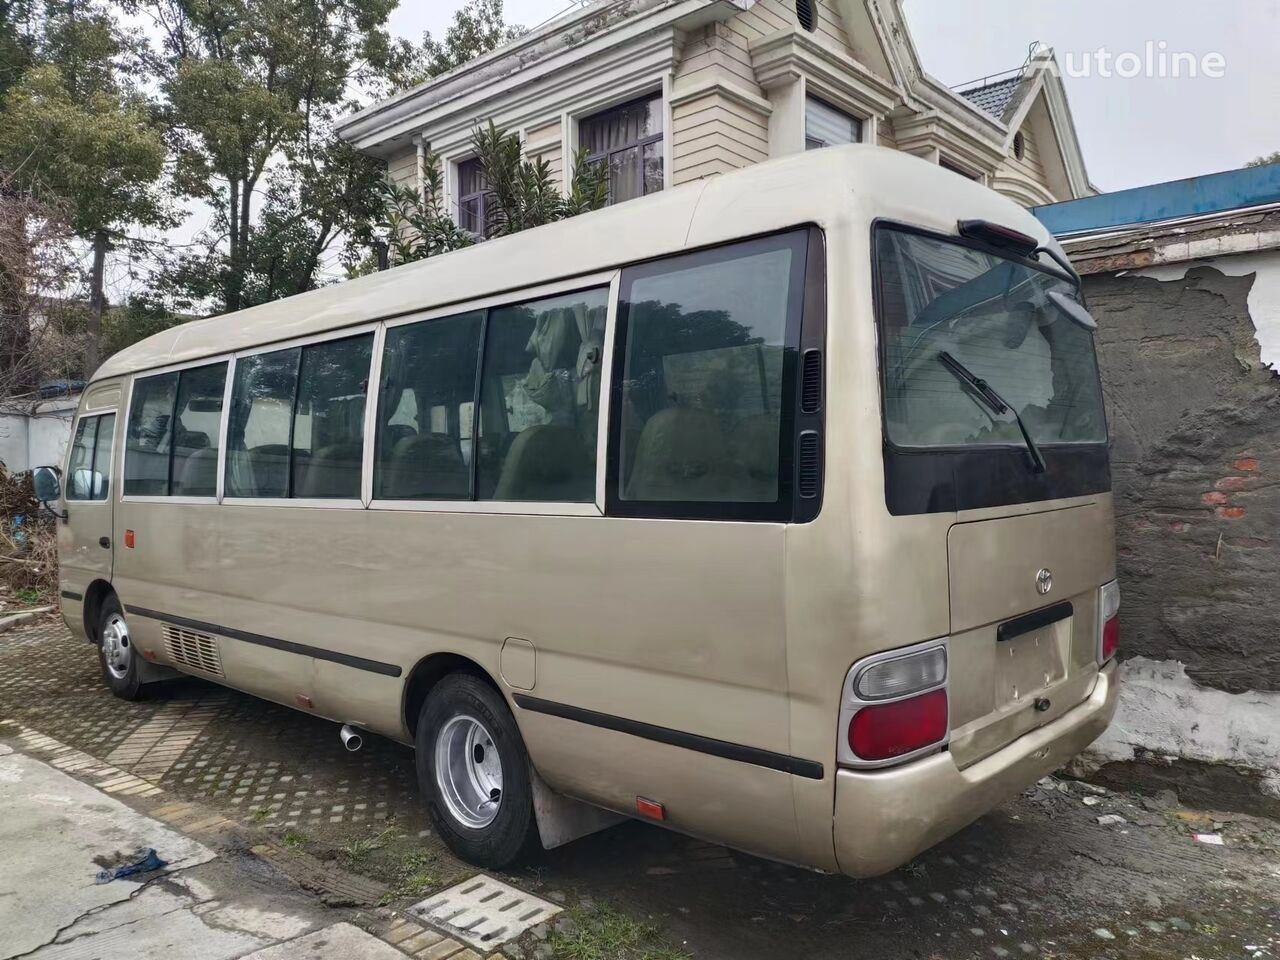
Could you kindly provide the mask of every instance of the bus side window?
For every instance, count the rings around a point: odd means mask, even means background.
[[[805,251],[802,234],[786,234],[677,257],[624,271],[619,310],[626,342],[618,344],[620,370],[615,372],[617,481],[614,495],[621,501],[661,504],[774,504],[781,499],[780,449],[784,420],[784,373],[789,321],[798,317]]]
[[[227,447],[226,496],[237,498],[360,499],[365,411],[372,354],[372,333],[349,337],[239,358],[236,365]]]
[[[311,499],[357,499],[361,496],[365,411],[373,341],[372,334],[308,345],[303,350],[292,436],[291,489],[293,497]]]
[[[489,316],[480,394],[476,494],[477,500],[587,502],[594,500],[599,403],[599,364],[609,289],[597,288],[494,309]]]
[[[470,498],[470,455],[471,417],[483,315],[482,311],[391,327],[387,330],[382,367],[382,387],[377,418],[374,477],[374,499],[432,499],[463,500]]]
[[[69,458],[65,497],[66,501],[102,501],[108,498],[110,482],[111,454],[115,414],[94,416],[83,416],[78,423]]]
[[[169,492],[169,472],[172,435],[172,420],[179,373],[169,373],[135,380],[130,403],[124,469],[124,492],[126,496],[167,496]]]
[[[227,369],[227,363],[214,365],[181,371],[175,407],[176,413],[171,472],[171,493],[176,496],[216,497],[217,471],[221,417]]]
[[[226,497],[261,498],[282,498],[288,496],[289,443],[293,402],[301,353],[299,347],[238,358],[235,369],[227,445],[225,492]]]

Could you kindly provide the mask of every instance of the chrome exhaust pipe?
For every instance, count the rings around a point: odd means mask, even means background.
[[[362,746],[362,736],[360,732],[346,723],[340,729],[340,737],[345,748],[350,752],[354,752],[360,750]]]

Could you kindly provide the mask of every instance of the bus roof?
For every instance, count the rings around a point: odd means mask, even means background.
[[[228,314],[191,321],[160,332],[109,357],[92,377],[95,381],[309,336],[589,274],[698,247],[808,223],[824,227],[886,218],[954,234],[958,219],[987,219],[1007,225],[1047,243],[1055,242],[1043,224],[1018,204],[964,177],[899,151],[866,144],[811,151],[750,166],[739,171],[692,182],[646,197],[353,280]]]

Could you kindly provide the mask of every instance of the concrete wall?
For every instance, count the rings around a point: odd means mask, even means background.
[[[28,410],[0,410],[0,461],[10,473],[23,472],[37,466],[48,465],[61,465],[64,460],[78,398],[74,397],[43,402]]]
[[[1280,249],[1144,270],[1098,273],[1084,278],[1090,308],[1099,321],[1098,345],[1112,438],[1119,564],[1123,598],[1121,625],[1127,687],[1115,727],[1094,748],[1100,759],[1125,759],[1142,754],[1231,763],[1259,771],[1274,796],[1280,797],[1280,614],[1276,602],[1280,563],[1280,377],[1265,363],[1280,351],[1280,300],[1269,294],[1280,286]]]

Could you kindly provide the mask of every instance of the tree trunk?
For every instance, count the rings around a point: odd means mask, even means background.
[[[89,379],[97,368],[99,364],[103,318],[106,306],[104,287],[104,277],[105,259],[110,246],[107,231],[99,228],[94,233],[92,245],[93,255],[90,282],[89,312],[84,370],[84,379]]]
[[[229,181],[228,204],[229,226],[229,268],[224,284],[224,312],[231,312],[239,309],[243,276],[240,265],[241,248],[239,208],[240,181],[233,179]]]
[[[244,287],[249,270],[250,230],[250,208],[252,195],[256,182],[256,176],[247,176],[242,183],[238,215],[240,220],[238,233],[240,246],[237,273],[238,282],[237,303],[244,306]]]

